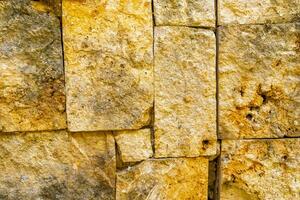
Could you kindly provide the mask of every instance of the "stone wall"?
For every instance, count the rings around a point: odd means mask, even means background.
[[[34,199],[47,200],[197,200],[215,199],[232,200],[291,200],[300,199],[300,90],[300,4],[299,0],[92,0],[0,0],[0,200]]]

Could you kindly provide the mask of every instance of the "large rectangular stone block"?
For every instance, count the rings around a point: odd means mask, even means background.
[[[300,53],[299,46],[300,24],[279,24],[275,25],[260,25],[228,26],[220,28],[219,74],[220,129],[220,137],[229,139],[238,138],[275,138],[287,136],[299,136],[300,102],[299,103],[300,65]]]
[[[226,140],[222,141],[221,163],[221,190],[220,192],[222,200],[255,200],[266,199],[291,200],[300,199],[300,147],[300,139],[274,139],[272,140]]]
[[[215,27],[215,0],[154,0],[154,9],[155,21],[156,25],[167,25],[188,26],[214,27]]]
[[[155,27],[155,114],[155,157],[178,157],[185,156],[192,157],[202,155],[214,155],[216,151],[216,88],[215,59],[216,51],[215,36],[213,31],[194,28],[182,27]]]
[[[205,200],[207,199],[208,179],[208,159],[199,157],[200,158],[185,158],[169,159],[147,160],[139,164],[117,172],[117,189],[116,200],[143,200],[147,199],[152,200],[185,200],[190,199]]]
[[[300,18],[300,4],[299,0],[219,0],[219,24],[223,25],[228,24],[253,24],[276,23],[299,22]]]
[[[65,104],[64,83],[64,77],[60,25],[60,21],[53,11],[52,4],[45,4],[42,2],[36,2],[28,0],[6,0],[0,2],[0,104],[0,131],[6,132],[19,131],[29,131],[52,130],[62,129],[66,128]]]
[[[136,0],[122,1],[110,0],[106,1],[96,0],[75,1],[71,0],[63,0],[63,19],[64,41],[66,73],[67,103],[68,124],[71,131],[119,130],[122,129],[137,129],[149,124],[150,120],[150,114],[153,103],[153,54],[152,50],[153,42],[153,34],[151,6],[151,1],[147,0],[135,1]]]
[[[116,168],[115,151],[115,143],[112,135],[104,133],[77,133],[69,134],[64,131],[57,132],[17,133],[0,136],[0,199],[6,199],[10,200],[15,199],[55,199],[59,200],[74,199],[92,199],[115,200],[115,172]]]

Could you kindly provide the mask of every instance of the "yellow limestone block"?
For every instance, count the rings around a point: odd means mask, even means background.
[[[278,24],[276,25],[239,25],[223,27],[220,30],[219,71],[220,133],[223,138],[231,139],[236,138],[275,138],[287,136],[300,136],[299,128],[300,110],[299,93],[300,61],[299,40],[300,28],[299,24]]]
[[[216,154],[217,143],[216,128],[216,91],[215,58],[216,51],[215,36],[213,31],[193,28],[168,26],[170,27],[155,27],[155,34],[155,119],[154,123],[155,129],[155,157],[179,157],[183,156],[192,157],[202,155],[212,155]]]
[[[70,199],[96,199],[115,200],[115,172],[116,168],[115,151],[115,143],[112,135],[105,133],[77,133],[69,134],[63,130],[56,132],[15,133],[13,134],[1,135],[0,140],[0,199],[57,199],[61,200]]]
[[[62,54],[60,24],[59,19],[52,13],[45,12],[47,9],[51,10],[49,6],[43,4],[45,10],[38,8],[28,0],[11,0],[7,1],[0,1],[0,131],[6,132],[23,131],[55,130],[66,128],[65,104],[64,83],[64,74]]]
[[[279,23],[296,22],[300,20],[300,4],[299,0],[219,0],[219,24],[223,25],[228,24],[254,24],[275,23]]]
[[[196,200],[207,200],[208,178],[208,159],[199,157],[200,158],[185,158],[146,160],[139,164],[117,172],[117,191],[116,200],[131,200],[135,199],[142,200]]]
[[[300,199],[300,147],[300,139],[281,139],[265,140],[222,140],[221,165],[221,200],[291,200]]]
[[[153,103],[153,57],[152,53],[153,39],[151,4],[151,0],[87,0],[83,1],[63,0],[63,22],[66,76],[67,102],[68,125],[71,131],[119,130],[124,129],[137,129],[149,124],[150,120],[150,114]]]
[[[155,21],[156,25],[167,25],[192,26],[211,27],[215,27],[215,0],[154,0],[154,9]]]
[[[124,131],[120,131],[116,133],[115,138],[121,158],[122,162],[136,162],[144,160],[148,158],[152,157],[153,153],[151,141],[151,133],[150,129],[142,129],[140,130]]]

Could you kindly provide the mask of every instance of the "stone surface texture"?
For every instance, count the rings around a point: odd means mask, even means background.
[[[64,81],[60,26],[60,21],[47,5],[43,5],[44,10],[29,0],[12,0],[10,1],[0,1],[0,102],[0,128],[3,132],[22,131],[55,130],[66,128]],[[49,8],[47,13],[45,8]]]
[[[299,0],[246,0],[248,1],[242,0],[219,0],[219,24],[223,25],[228,24],[252,24],[275,23],[282,23],[295,22],[300,21],[300,4]]]
[[[142,130],[124,131],[120,131],[116,133],[115,138],[118,149],[122,162],[136,162],[144,160],[149,158],[152,157],[153,153],[151,141],[151,133],[150,129],[140,129]]]
[[[299,128],[300,110],[299,90],[300,78],[300,50],[299,46],[300,30],[300,24],[279,24],[275,25],[250,25],[221,27],[220,32],[219,73],[220,131],[222,138],[275,138],[287,136],[300,136]]]
[[[188,26],[212,27],[215,27],[215,9],[214,0],[154,0],[154,11],[155,21],[156,25],[167,25]]]
[[[55,199],[59,200],[72,199],[90,199],[113,200],[115,195],[115,172],[116,168],[115,159],[115,144],[113,136],[105,133],[79,133],[69,134],[63,131],[57,132],[19,133],[1,135],[0,140],[0,199],[10,200],[21,199]]]
[[[223,140],[222,144],[221,163],[221,200],[271,200],[275,199],[282,200],[294,200],[300,198],[300,147],[300,139],[277,139],[275,140],[247,140],[245,141]]]
[[[216,92],[215,65],[215,36],[213,31],[184,27],[155,27],[155,43],[154,47],[155,55],[155,135],[155,157],[176,157],[185,156],[192,157],[202,155],[214,155],[216,152],[216,102],[215,98]]]
[[[184,200],[207,200],[208,176],[208,159],[204,158],[178,158],[176,159],[168,159],[148,160],[127,169],[117,172],[117,200],[133,200],[131,199],[140,200]]]
[[[68,125],[71,131],[119,130],[124,129],[137,129],[149,124],[150,120],[150,115],[153,104],[153,55],[152,51],[153,35],[151,4],[150,0],[107,1],[97,0],[87,0],[83,1],[63,0],[63,22],[66,76],[67,102]]]

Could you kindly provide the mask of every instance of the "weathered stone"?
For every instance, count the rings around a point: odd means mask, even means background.
[[[186,156],[190,157],[202,155],[214,155],[216,152],[216,102],[215,97],[216,93],[215,64],[215,36],[213,31],[184,27],[156,27],[155,32],[155,106],[155,157],[175,157]]]
[[[300,51],[299,47],[300,29],[299,24],[281,24],[277,25],[257,25],[231,26],[220,28],[219,74],[220,130],[222,138],[274,138],[288,136],[299,136],[300,102],[299,103]]]
[[[28,0],[0,1],[0,100],[0,130],[6,132],[21,131],[53,130],[66,128],[65,109],[64,80],[60,27],[60,21],[53,13],[49,13],[39,8],[32,2]]]
[[[140,129],[142,130],[124,131],[119,131],[115,136],[116,144],[117,144],[120,155],[122,162],[136,162],[144,160],[148,158],[152,157],[153,153],[151,141],[151,133],[150,129]]]
[[[150,0],[109,1],[93,0],[78,1],[68,0],[63,0],[63,21],[66,73],[67,103],[68,124],[71,131],[117,130],[126,129],[137,129],[149,124],[150,120],[150,114],[153,103],[153,57],[152,48],[153,38],[151,4]]]
[[[215,26],[215,9],[214,0],[154,0],[154,9],[155,21],[156,25],[173,25],[190,26],[213,27]]]
[[[54,12],[57,16],[61,16],[61,9],[62,11],[61,4],[62,0],[31,0],[31,3],[34,8],[41,11],[46,12]]]
[[[199,157],[201,158],[183,158],[169,159],[147,160],[139,164],[124,170],[117,172],[117,200],[133,200],[131,199],[140,200],[181,200],[190,199],[205,200],[207,199],[208,177],[208,159]]]
[[[246,0],[248,1],[242,0],[219,0],[219,24],[223,25],[226,24],[254,24],[275,23],[279,23],[296,22],[300,20],[300,4],[299,0]]]
[[[69,134],[63,131],[58,132],[43,132],[20,134],[22,133],[1,135],[0,140],[0,199],[12,200],[17,199],[56,199],[60,200],[71,199],[94,199],[113,200],[115,196],[115,145],[113,136],[105,133],[79,133]]]
[[[221,177],[221,200],[271,200],[275,199],[286,200],[291,200],[300,199],[300,145],[300,139],[278,139],[274,140],[244,140],[236,141],[224,140],[222,145]]]

